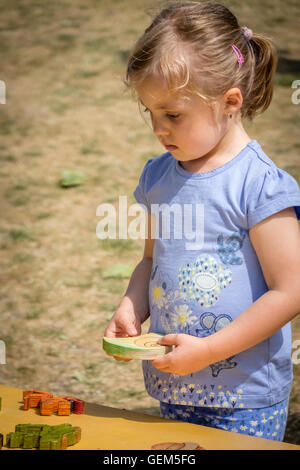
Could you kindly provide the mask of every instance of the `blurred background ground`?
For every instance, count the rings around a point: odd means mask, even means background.
[[[134,42],[149,22],[148,11],[161,6],[158,1],[120,0],[25,0],[1,1],[0,34],[1,78],[6,84],[6,105],[0,105],[0,210],[0,339],[5,341],[7,365],[0,365],[0,383],[25,389],[34,388],[50,391],[55,394],[75,395],[91,402],[159,415],[157,402],[146,395],[139,363],[135,361],[128,363],[115,362],[104,354],[101,348],[101,336],[127,285],[128,275],[109,277],[105,271],[119,263],[134,267],[142,255],[142,242],[138,240],[99,240],[96,236],[96,207],[104,201],[118,207],[119,195],[128,196],[128,204],[135,202],[132,195],[145,161],[164,150],[146,126],[122,83],[127,55]],[[252,123],[244,123],[249,135],[259,141],[265,151],[277,165],[300,179],[299,142],[300,107],[292,103],[292,81],[300,79],[299,28],[300,3],[296,0],[255,0],[250,2],[224,1],[239,18],[241,24],[271,36],[280,52],[273,102],[269,109]],[[294,382],[290,403],[289,422],[284,441],[300,444],[300,365],[294,365]],[[59,186],[60,173],[65,170],[83,171],[86,176],[85,184],[67,189]],[[300,339],[300,322],[298,317],[292,322],[293,340]]]

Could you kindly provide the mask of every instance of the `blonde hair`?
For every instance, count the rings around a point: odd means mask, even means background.
[[[165,79],[170,91],[185,91],[195,93],[202,97],[211,106],[232,87],[240,88],[243,98],[243,103],[241,109],[241,116],[252,120],[256,114],[261,113],[267,109],[272,99],[273,93],[273,79],[277,64],[277,53],[271,39],[265,36],[253,33],[252,38],[247,40],[243,34],[240,26],[235,16],[228,8],[221,4],[213,2],[178,2],[167,7],[158,14],[135,45],[128,61],[125,84],[134,91],[148,76],[156,75]],[[232,45],[236,46],[243,53],[244,62],[240,68]]]

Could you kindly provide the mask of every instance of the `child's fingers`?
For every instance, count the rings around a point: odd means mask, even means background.
[[[178,345],[179,341],[178,334],[168,334],[166,335],[157,342],[161,345],[168,346],[174,345],[174,346]]]
[[[151,361],[153,366],[160,370],[164,372],[168,372],[172,365],[172,362],[170,357],[172,354],[172,352]]]
[[[116,361],[121,361],[128,362],[132,360],[132,359],[125,358],[117,356],[113,356]]]
[[[121,325],[114,325],[111,327],[109,327],[105,330],[104,335],[106,337],[112,337],[110,338],[117,337],[126,337],[137,336],[138,332],[134,325],[130,324],[131,325],[123,324]]]
[[[118,356],[116,356],[112,354],[110,354],[106,352],[106,356],[107,355],[114,358],[115,360],[119,361],[123,361],[128,362],[132,360],[132,359],[125,358]]]

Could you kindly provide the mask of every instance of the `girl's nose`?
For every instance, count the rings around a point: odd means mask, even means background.
[[[152,125],[154,134],[158,137],[169,134],[169,131],[167,127],[160,121],[153,119],[152,120]]]

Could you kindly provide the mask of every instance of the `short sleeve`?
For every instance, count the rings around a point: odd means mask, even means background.
[[[146,190],[147,180],[149,175],[148,174],[149,167],[153,159],[149,159],[145,165],[139,180],[139,183],[134,192],[134,196],[137,202],[142,205],[146,207],[146,208],[149,213],[151,212],[150,208],[150,204],[148,200],[147,201]]]
[[[298,220],[300,219],[300,192],[298,183],[293,177],[283,170],[274,167],[269,169],[263,174],[258,177],[252,184],[249,191],[247,208],[248,228],[250,228],[264,219],[276,213],[289,207],[294,207],[295,209]]]

